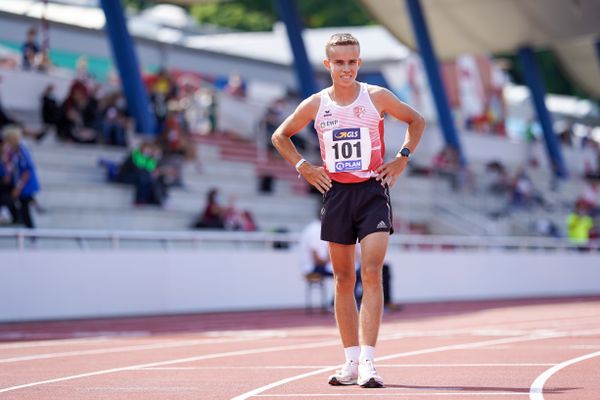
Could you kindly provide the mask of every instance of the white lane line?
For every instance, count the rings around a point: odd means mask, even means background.
[[[589,329],[577,331],[577,336],[595,336],[599,334],[600,334],[600,329],[596,328],[592,329]]]
[[[313,369],[324,368],[325,366],[254,366],[250,365],[248,366],[208,366],[186,367],[165,367],[149,368],[145,368],[139,369],[144,371],[159,370],[167,370],[171,371],[184,370],[216,370],[214,369],[223,370],[255,370],[262,369],[269,370],[292,369]],[[334,367],[332,366],[326,366],[328,367]]]
[[[599,356],[600,356],[600,351],[592,353],[575,358],[574,358],[558,364],[544,372],[535,379],[530,388],[529,394],[530,400],[544,400],[543,392],[543,388],[546,381],[554,374],[564,368],[582,361]]]
[[[101,331],[79,331],[66,334],[56,333],[32,332],[18,332],[0,333],[0,340],[27,341],[33,340],[40,341],[67,340],[71,340],[84,339],[107,336],[118,337],[131,337],[150,336],[152,332],[146,331],[115,331],[103,330]]]
[[[113,339],[103,336],[91,338],[67,339],[48,340],[40,341],[34,341],[11,343],[6,343],[0,344],[0,350],[9,349],[31,348],[34,347],[47,347],[65,345],[72,345],[93,343],[105,341]]]
[[[504,395],[508,396],[523,395],[527,395],[527,393],[501,392],[476,392],[478,393],[469,392],[465,393],[461,392],[439,392],[417,393],[410,392],[388,393],[390,392],[382,393],[375,393],[371,390],[368,394],[368,398],[375,397],[394,397],[398,398],[399,396],[404,398],[416,396],[496,396],[500,396]],[[252,396],[255,397],[305,397],[312,398],[317,396],[320,397],[348,397],[352,396],[357,397],[365,397],[365,393],[327,393],[323,394],[319,393],[317,394],[283,394],[271,395],[267,394]]]
[[[339,345],[339,338],[334,340],[325,341],[300,345],[279,346],[232,352],[218,353],[151,363],[134,365],[110,369],[95,371],[87,373],[40,381],[14,386],[4,388],[0,388],[1,393],[47,384],[118,372],[153,367],[198,361],[223,357],[238,356],[271,352],[305,349],[323,347],[334,345]],[[492,345],[498,343],[498,340],[493,340],[468,344],[448,346],[444,346],[442,350],[438,348],[429,349],[406,353],[399,353],[398,357],[420,354],[426,354],[432,352],[468,348],[475,346],[484,346],[488,344]],[[564,336],[564,333],[555,333],[547,332],[539,335],[503,339],[499,339],[500,342],[509,341],[516,341],[535,340],[543,338],[558,337]],[[335,366],[295,377],[289,381],[303,378],[304,375],[309,376],[315,375],[320,373],[334,370]],[[382,337],[382,340],[402,338],[402,334],[386,338]],[[287,383],[287,380],[284,382],[280,380],[276,386]],[[377,360],[382,360],[395,357],[383,357]],[[261,391],[267,390],[266,387]]]
[[[443,368],[452,367],[452,368],[459,367],[465,367],[469,368],[474,367],[525,367],[550,366],[553,366],[557,364],[553,363],[473,363],[451,364],[382,364],[378,363],[376,367],[395,368],[417,368],[421,367],[428,368],[434,368],[439,367]]]
[[[562,333],[548,333],[541,335],[532,335],[499,339],[475,342],[437,347],[407,352],[398,353],[386,356],[378,357],[374,360],[381,361],[403,357],[455,350],[460,350],[499,344],[543,339],[564,336]],[[283,379],[263,386],[252,390],[232,398],[231,400],[245,400],[270,389],[298,380],[326,372],[334,371],[337,367],[332,368],[328,367]]]
[[[135,365],[98,371],[52,379],[14,386],[0,389],[0,393],[46,384],[76,379],[93,376],[108,374],[122,371],[142,369],[191,362],[230,356],[238,356],[280,351],[306,349],[330,346],[333,345],[339,345],[339,339],[296,345],[280,346],[238,351],[211,354],[159,362]],[[338,367],[328,367],[324,369],[320,369],[318,373],[333,370]],[[396,339],[396,335],[389,337],[382,337],[381,340]],[[428,350],[413,352],[415,354],[425,354],[429,352]],[[453,345],[452,348],[463,348],[463,345]],[[494,340],[489,344],[495,344],[498,340]],[[308,376],[316,374],[316,372],[311,372]],[[478,343],[489,343],[487,342],[476,342]],[[512,339],[520,339],[518,338],[509,338]],[[504,341],[508,339],[500,339]]]
[[[590,325],[589,321],[596,322],[600,319],[600,315],[565,318],[543,319],[531,321],[518,321],[514,322],[507,321],[503,321],[498,324],[503,325],[508,325],[515,329],[537,329],[535,328],[541,325],[545,325],[549,329],[569,329],[575,327]]]
[[[295,369],[301,370],[306,369],[338,368],[339,365],[334,366],[328,365],[300,365],[278,366],[263,366],[250,365],[246,366],[206,366],[184,367],[169,367],[141,368],[140,370],[150,371],[153,370],[160,370],[175,371],[180,370],[184,371],[191,370],[249,370],[264,369],[268,370]],[[511,367],[528,367],[551,366],[557,365],[554,363],[473,363],[469,364],[377,364],[377,368],[448,368],[465,367],[469,368],[476,367]]]
[[[339,339],[320,342],[282,346],[270,347],[236,351],[209,354],[185,358],[169,360],[158,362],[134,365],[97,371],[41,381],[3,388],[0,388],[0,393],[2,393],[41,385],[95,376],[131,370],[134,370],[175,364],[192,362],[223,357],[240,356],[272,352],[294,350],[307,349],[337,345],[339,345]]]
[[[37,360],[45,359],[71,357],[86,355],[107,354],[132,351],[139,351],[183,347],[208,344],[232,343],[259,339],[257,338],[229,338],[227,339],[204,339],[181,341],[182,340],[141,345],[136,345],[97,349],[52,353],[39,354],[0,359],[0,364]]]
[[[74,351],[36,354],[6,358],[0,358],[0,364],[47,359],[56,358],[81,356],[114,353],[130,351],[138,351],[188,346],[217,343],[223,343],[244,341],[250,339],[260,339],[274,337],[283,337],[280,332],[272,331],[268,334],[264,333],[252,334],[248,331],[240,335],[221,338],[200,339],[184,341],[177,340],[164,343],[156,343],[141,345],[124,346],[101,349],[94,349]],[[453,336],[449,332],[458,333],[457,331],[426,332],[417,332],[413,331],[383,335],[384,339],[394,339],[410,337],[428,337],[433,336],[446,337]],[[500,331],[491,332],[487,330],[485,336],[519,336],[535,334],[546,331],[517,332],[507,331],[502,332]],[[466,331],[460,331],[460,335],[479,336],[484,334],[479,330]]]

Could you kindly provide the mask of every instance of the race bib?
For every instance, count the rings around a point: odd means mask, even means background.
[[[325,164],[329,172],[343,172],[364,171],[368,170],[371,159],[371,141],[368,127],[360,128],[345,128],[329,130],[323,133],[323,137],[325,149]]]

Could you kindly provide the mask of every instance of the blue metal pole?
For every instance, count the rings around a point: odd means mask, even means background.
[[[148,96],[144,87],[133,42],[127,28],[122,6],[120,0],[101,0],[101,4],[105,14],[106,20],[105,31],[109,37],[114,59],[119,70],[122,88],[127,102],[129,112],[136,120],[138,132],[146,134],[155,134],[155,120],[150,112]]]
[[[294,56],[294,65],[301,92],[303,97],[308,97],[317,91],[317,87],[313,71],[308,58],[302,37],[302,32],[303,26],[294,0],[277,0],[275,4],[280,17],[286,25],[286,29],[291,48]]]
[[[600,37],[595,43],[596,55],[597,55],[599,66],[600,64]]]
[[[545,90],[537,63],[535,59],[534,50],[530,47],[526,46],[518,49],[518,55],[525,80],[531,92],[532,98],[539,121],[542,127],[547,152],[554,172],[556,176],[563,178],[567,177],[568,173],[563,159],[558,139],[553,129],[552,119],[550,114],[545,105]]]
[[[406,0],[406,2],[412,22],[413,29],[421,56],[423,60],[435,103],[438,114],[439,121],[446,143],[455,148],[458,152],[463,165],[466,161],[461,146],[459,138],[451,113],[449,104],[442,81],[438,64],[430,38],[428,30],[421,5],[420,0]]]

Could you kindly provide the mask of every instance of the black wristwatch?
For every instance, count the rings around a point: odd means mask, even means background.
[[[403,147],[398,154],[402,157],[410,158],[411,152],[407,147]]]

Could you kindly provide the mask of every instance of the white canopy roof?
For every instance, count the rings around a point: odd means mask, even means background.
[[[504,52],[511,52],[524,45],[528,45],[556,49],[562,64],[570,75],[580,86],[600,97],[600,68],[594,48],[594,40],[600,40],[600,1],[596,0],[420,0],[437,56],[443,59],[450,59],[464,53],[486,54]],[[374,17],[391,31],[401,42],[414,49],[416,45],[409,14],[405,1],[393,0],[361,0]]]
[[[189,47],[210,50],[217,50],[224,53],[286,65],[292,65],[293,58],[284,24],[279,23],[274,26],[273,32],[242,32],[195,36],[186,38],[184,44]],[[351,32],[361,43],[361,55],[365,66],[404,59],[408,56],[409,50],[388,32],[383,26],[364,26],[358,27],[307,29],[303,30],[303,37],[306,49],[310,62],[316,66],[320,66],[325,56],[324,46],[331,35],[338,32]]]

